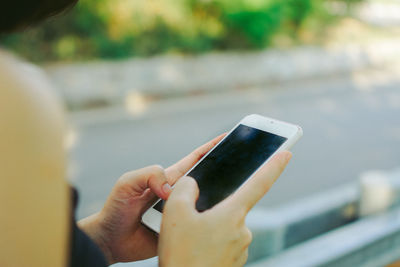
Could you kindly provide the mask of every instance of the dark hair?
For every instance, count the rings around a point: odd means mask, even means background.
[[[78,0],[5,0],[5,4],[1,3],[0,14],[0,33],[11,32],[32,25],[36,24],[40,22],[49,17],[56,15],[69,8],[75,5]]]

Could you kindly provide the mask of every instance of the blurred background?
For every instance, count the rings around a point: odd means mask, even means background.
[[[66,16],[59,17],[36,29],[23,34],[6,38],[3,42],[34,61],[82,60],[102,58],[113,59],[122,59],[134,56],[151,56],[159,54],[192,54],[213,51],[260,49],[273,46],[287,47],[303,41],[314,42],[323,40],[325,27],[335,21],[340,16],[349,15],[357,0],[348,1],[344,0],[333,1],[297,0],[282,1],[264,0],[245,1],[241,0],[228,1],[224,0],[208,1],[181,0],[177,1],[165,0],[161,1],[95,0],[80,1],[76,8]]]
[[[71,125],[68,133],[69,159],[69,180],[79,189],[81,196],[78,217],[82,218],[100,209],[115,182],[124,172],[154,164],[160,164],[166,167],[180,159],[197,147],[221,133],[229,130],[245,115],[256,113],[301,125],[305,135],[293,149],[294,156],[288,168],[270,192],[260,203],[258,208],[264,210],[276,209],[321,194],[328,196],[331,189],[358,182],[363,173],[372,170],[384,170],[390,172],[400,165],[400,0],[395,0],[187,0],[81,0],[73,10],[25,32],[2,37],[0,41],[3,46],[44,69],[54,84],[55,89],[66,105]],[[359,219],[355,214],[349,221]]]

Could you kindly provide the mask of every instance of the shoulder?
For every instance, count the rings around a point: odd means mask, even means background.
[[[56,112],[56,116],[62,117],[63,112],[60,103],[54,93],[55,92],[43,71],[39,67],[21,60],[15,56],[5,51],[0,49],[0,100],[2,104],[0,108],[7,108],[9,112],[15,110],[18,108],[22,111],[34,111],[40,114],[44,113],[48,113],[44,111],[51,109],[51,111]]]
[[[9,167],[15,166],[10,163],[18,161],[21,167],[32,172],[44,177],[49,175],[56,176],[63,175],[64,169],[64,133],[65,121],[62,106],[55,96],[51,86],[43,72],[38,68],[30,64],[26,63],[3,51],[0,51],[0,151],[6,151],[7,153],[0,154],[0,158],[3,163],[9,162]]]
[[[0,51],[0,122],[1,136],[14,139],[18,144],[18,138],[22,139],[27,144],[31,142],[45,145],[49,142],[53,142],[54,147],[58,147],[63,142],[64,128],[65,124],[63,108],[56,96],[52,87],[45,74],[38,67],[20,60],[14,56],[4,51]]]
[[[68,229],[68,188],[64,179],[65,169],[65,156],[63,144],[64,128],[63,110],[57,98],[53,95],[51,86],[42,72],[35,67],[20,60],[4,51],[0,51],[0,161],[2,174],[0,178],[0,210],[7,215],[0,223],[1,229],[8,225],[14,230],[5,232],[2,238],[7,247],[1,247],[2,252],[8,255],[24,255],[24,257],[10,257],[12,264],[20,266],[62,266],[65,261]],[[41,252],[52,250],[52,255],[46,255]]]

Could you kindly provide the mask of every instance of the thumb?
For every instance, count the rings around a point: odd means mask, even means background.
[[[198,198],[199,194],[199,189],[196,181],[192,178],[186,176],[179,179],[175,186],[166,203],[165,210],[168,213],[169,210],[181,210],[193,211],[195,208],[196,202]]]

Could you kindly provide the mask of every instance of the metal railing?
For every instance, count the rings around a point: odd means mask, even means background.
[[[392,172],[370,172],[361,176],[359,183],[355,183],[327,192],[313,196],[285,207],[280,207],[272,211],[256,211],[249,216],[248,223],[254,234],[254,241],[250,248],[249,267],[274,266],[338,266],[342,267],[367,266],[383,266],[391,263],[400,258],[400,169]]]
[[[332,190],[316,194],[298,201],[271,209],[256,209],[250,212],[246,221],[253,234],[253,241],[249,250],[248,267],[309,267],[314,266],[335,267],[378,267],[386,265],[400,259],[400,169],[389,172],[369,172],[361,175],[359,181],[336,188]],[[125,266],[150,267],[157,266],[157,258],[135,263],[123,264]]]

